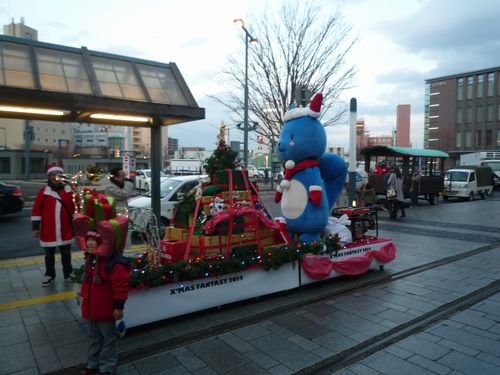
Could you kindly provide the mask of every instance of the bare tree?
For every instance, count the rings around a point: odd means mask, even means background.
[[[320,9],[305,2],[284,2],[277,16],[268,11],[251,20],[251,34],[258,39],[258,44],[249,47],[248,81],[249,89],[249,122],[258,121],[259,126],[256,132],[263,135],[271,142],[276,142],[283,124],[283,117],[292,102],[301,102],[297,97],[302,88],[311,93],[322,92],[324,96],[323,113],[329,111],[334,103],[338,103],[340,94],[348,87],[355,73],[355,66],[346,66],[346,58],[356,42],[355,38],[350,37],[350,27],[344,24],[338,11],[332,15],[324,15]],[[211,97],[225,106],[233,114],[235,123],[243,117],[244,64],[235,57],[228,57],[227,67],[222,74],[221,84],[227,91],[224,95]],[[334,125],[347,110],[347,104],[340,110],[336,110],[325,123],[325,126]]]

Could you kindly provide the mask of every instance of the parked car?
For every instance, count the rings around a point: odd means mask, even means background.
[[[197,185],[200,177],[205,177],[202,175],[190,175],[186,176],[173,176],[162,180],[160,186],[160,202],[161,206],[160,210],[161,222],[160,232],[163,234],[165,227],[169,225],[173,217],[176,204],[183,199],[183,195],[190,191],[190,190]],[[139,208],[151,208],[151,194],[146,194],[148,195],[133,197],[128,200],[129,209],[131,214],[131,220],[134,221],[134,215],[133,210]],[[135,223],[140,226],[144,223]]]
[[[7,184],[0,181],[0,216],[6,214],[15,213],[20,211],[24,208],[24,203],[23,194],[21,190],[18,186]]]
[[[144,169],[140,170],[136,170],[135,175],[135,188],[139,190],[143,190],[148,191],[150,190],[151,182],[151,169]],[[162,171],[160,171],[160,177],[163,181],[163,178],[167,178],[168,176]]]

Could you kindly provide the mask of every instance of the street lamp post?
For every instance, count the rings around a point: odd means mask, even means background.
[[[63,166],[63,160],[62,149],[66,149],[68,146],[68,140],[64,139],[58,139],[58,161],[59,165]]]
[[[245,27],[242,19],[235,19],[234,23],[239,26],[244,30],[245,34],[245,68],[244,91],[244,130],[243,128],[244,136],[244,167],[247,168],[248,164],[248,134],[249,130],[248,117],[248,58],[248,44],[257,44],[257,39],[252,36]]]

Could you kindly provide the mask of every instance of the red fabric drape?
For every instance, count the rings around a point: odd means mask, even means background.
[[[326,278],[334,271],[346,275],[358,275],[367,272],[373,260],[376,260],[381,263],[387,263],[395,259],[396,255],[396,247],[392,241],[385,244],[379,249],[368,251],[362,255],[339,261],[336,261],[323,256],[313,255],[306,255],[303,260],[302,266],[307,275],[312,279],[318,280]]]

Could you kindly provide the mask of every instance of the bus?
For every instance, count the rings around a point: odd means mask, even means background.
[[[363,148],[361,152],[365,159],[365,170],[369,176],[368,180],[374,187],[377,195],[385,195],[385,183],[384,174],[390,166],[398,167],[401,171],[403,175],[404,186],[403,188],[405,197],[411,197],[415,205],[419,198],[427,200],[432,205],[437,204],[439,195],[443,191],[444,181],[444,165],[445,160],[449,155],[445,152],[439,150],[410,148],[393,146],[374,146]],[[416,171],[420,177],[419,182],[412,185],[412,177]]]

